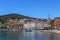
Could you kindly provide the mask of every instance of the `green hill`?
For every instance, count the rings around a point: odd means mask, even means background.
[[[15,18],[24,19],[36,19],[34,18],[22,15],[16,14],[6,14],[8,15],[4,15],[0,16],[0,19],[6,19],[10,18],[15,19]]]
[[[17,14],[8,14],[0,16],[0,22],[5,23],[6,22],[8,18],[14,19],[18,18],[16,19],[37,19],[35,18],[26,16]]]

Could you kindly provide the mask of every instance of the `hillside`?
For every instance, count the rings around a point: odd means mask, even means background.
[[[10,18],[15,19],[15,18],[24,19],[36,19],[34,18],[22,15],[16,14],[6,14],[8,15],[4,15],[0,16],[0,19],[6,19]]]
[[[26,16],[17,14],[8,14],[0,16],[0,22],[4,23],[2,24],[6,23],[7,19],[9,18],[14,19],[18,18],[19,19],[37,19],[35,18]]]

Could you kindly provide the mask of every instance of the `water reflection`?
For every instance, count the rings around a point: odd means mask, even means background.
[[[51,40],[60,40],[60,35],[58,34],[53,33],[49,33],[48,35],[48,39]]]
[[[50,33],[48,36],[49,40],[54,40],[54,35],[53,34],[55,33]]]
[[[56,36],[55,34],[50,34],[48,35],[47,33],[38,31],[30,32],[21,32],[17,31],[15,32],[11,31],[5,32],[6,31],[2,32],[4,31],[0,31],[0,40],[59,40],[60,38],[60,36]]]

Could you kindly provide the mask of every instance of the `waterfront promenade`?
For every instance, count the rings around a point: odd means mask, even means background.
[[[60,31],[58,30],[41,30],[39,31],[50,33],[59,34],[60,36]]]
[[[60,36],[60,30],[41,30],[38,31],[45,32],[50,33],[59,34]],[[10,31],[7,29],[0,29],[0,30],[5,31]],[[39,30],[32,30],[33,31],[37,31]],[[14,31],[15,29],[11,30]],[[18,30],[16,30],[16,31],[17,31]]]

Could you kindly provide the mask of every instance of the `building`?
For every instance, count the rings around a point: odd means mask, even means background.
[[[0,21],[0,27],[4,26],[3,25]]]
[[[35,29],[42,29],[43,27],[43,23],[41,19],[36,19],[35,21],[34,19],[35,25]]]
[[[54,23],[55,29],[60,29],[60,17],[56,17],[54,20]]]
[[[24,27],[26,29],[34,28],[35,27],[35,23],[31,20],[25,20]]]
[[[22,25],[22,20],[20,23],[20,19],[13,19],[9,18],[7,21],[7,28],[20,28],[21,27],[22,29],[23,23]]]
[[[37,29],[44,29],[46,26],[46,28],[50,27],[50,17],[48,15],[48,20],[44,19],[13,19],[9,18],[7,22],[8,26],[7,25],[8,29],[10,27],[16,28],[15,27],[17,28],[18,26],[20,29],[20,24],[23,24],[23,28],[30,29],[28,28]]]

